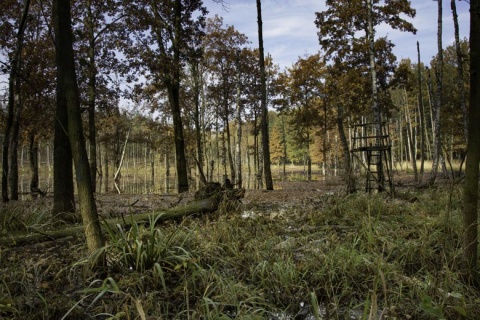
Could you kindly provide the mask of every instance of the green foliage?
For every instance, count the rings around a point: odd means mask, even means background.
[[[114,227],[107,225],[106,229],[110,239],[108,245],[101,250],[106,250],[110,264],[117,268],[134,270],[138,272],[142,272],[153,269],[153,274],[162,284],[165,288],[164,272],[177,272],[178,270],[186,268],[195,263],[195,259],[189,252],[185,251],[182,247],[189,238],[184,238],[185,234],[174,232],[168,235],[162,233],[161,230],[155,227],[157,221],[152,216],[147,228],[132,220],[131,228],[127,232],[119,225]]]
[[[18,292],[29,293],[36,298],[35,310],[41,310],[46,317],[56,314],[67,318],[86,314],[113,319],[153,317],[165,319],[243,319],[288,318],[308,311],[311,318],[370,318],[382,314],[385,318],[450,319],[455,318],[474,319],[479,312],[480,297],[476,289],[465,285],[460,270],[463,261],[461,251],[461,223],[458,212],[461,207],[461,194],[459,190],[439,189],[422,192],[399,193],[396,200],[380,194],[373,195],[357,194],[338,196],[319,193],[301,206],[272,205],[266,208],[254,203],[244,204],[242,214],[229,212],[157,225],[153,219],[146,226],[133,223],[126,230],[116,226],[107,226],[107,244],[103,250],[108,256],[108,267],[102,273],[92,274],[87,267],[88,259],[83,259],[76,263],[64,257],[60,260],[72,262],[52,275],[63,289],[60,305],[52,301],[52,292],[42,289],[56,267],[52,260],[16,260],[17,266],[12,266],[14,250],[2,251],[0,257],[10,265],[0,276],[0,315],[17,315],[22,318],[28,311]],[[71,252],[83,252],[83,248],[77,248]]]

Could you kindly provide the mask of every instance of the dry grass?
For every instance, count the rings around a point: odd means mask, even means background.
[[[82,236],[22,247],[2,248],[0,254],[0,317],[30,319],[108,319],[402,319],[475,319],[480,312],[480,295],[478,290],[463,283],[460,271],[462,264],[460,210],[460,189],[402,190],[396,200],[382,194],[372,195],[359,194],[344,196],[338,189],[316,181],[286,183],[281,191],[248,191],[242,206],[236,210],[164,223],[157,228],[135,224],[129,231],[111,225],[105,250],[109,258],[109,267],[100,273],[90,272]],[[158,197],[137,196],[141,200],[128,210],[132,213],[159,205]],[[115,211],[113,195],[108,197],[110,211]],[[133,203],[134,198],[122,199],[118,203]],[[1,210],[2,221],[6,221],[7,211]]]

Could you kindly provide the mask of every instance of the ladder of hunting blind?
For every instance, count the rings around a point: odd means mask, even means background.
[[[393,185],[393,180],[391,166],[391,145],[387,127],[385,122],[373,122],[371,123],[358,124],[353,126],[352,147],[351,152],[352,160],[355,160],[363,166],[366,172],[366,178],[365,191],[369,193],[375,190],[381,191],[388,191],[393,196],[394,192]]]

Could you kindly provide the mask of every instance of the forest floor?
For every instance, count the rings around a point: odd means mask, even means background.
[[[464,282],[462,272],[461,233],[461,186],[442,182],[435,188],[416,188],[408,176],[396,179],[396,198],[391,198],[387,193],[367,195],[362,192],[347,196],[342,186],[335,182],[315,181],[288,181],[276,182],[274,191],[248,190],[236,209],[163,222],[155,227],[136,224],[127,229],[110,226],[104,251],[107,255],[108,267],[100,271],[91,271],[83,234],[16,247],[14,243],[0,247],[0,319],[290,319],[476,319],[480,311],[480,291]],[[41,232],[63,227],[48,214],[52,198],[48,197],[9,203],[0,207],[0,236],[5,237],[18,231]],[[193,200],[193,193],[183,194],[132,195],[100,194],[96,196],[99,213],[106,218],[133,215],[187,204]]]

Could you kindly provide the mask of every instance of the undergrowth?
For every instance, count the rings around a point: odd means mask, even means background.
[[[153,218],[148,225],[133,224],[128,230],[114,224],[107,227],[107,244],[102,250],[108,256],[108,267],[100,273],[90,271],[88,255],[73,261],[64,256],[62,267],[55,271],[46,264],[12,259],[15,248],[1,249],[0,302],[0,318],[53,319],[239,319],[475,319],[480,312],[480,295],[477,290],[463,283],[460,271],[462,266],[461,231],[461,199],[459,190],[440,190],[427,190],[415,196],[415,201],[388,198],[384,195],[356,194],[342,197],[330,195],[321,196],[320,206],[257,209],[253,203],[234,212],[219,213],[156,225]]]

